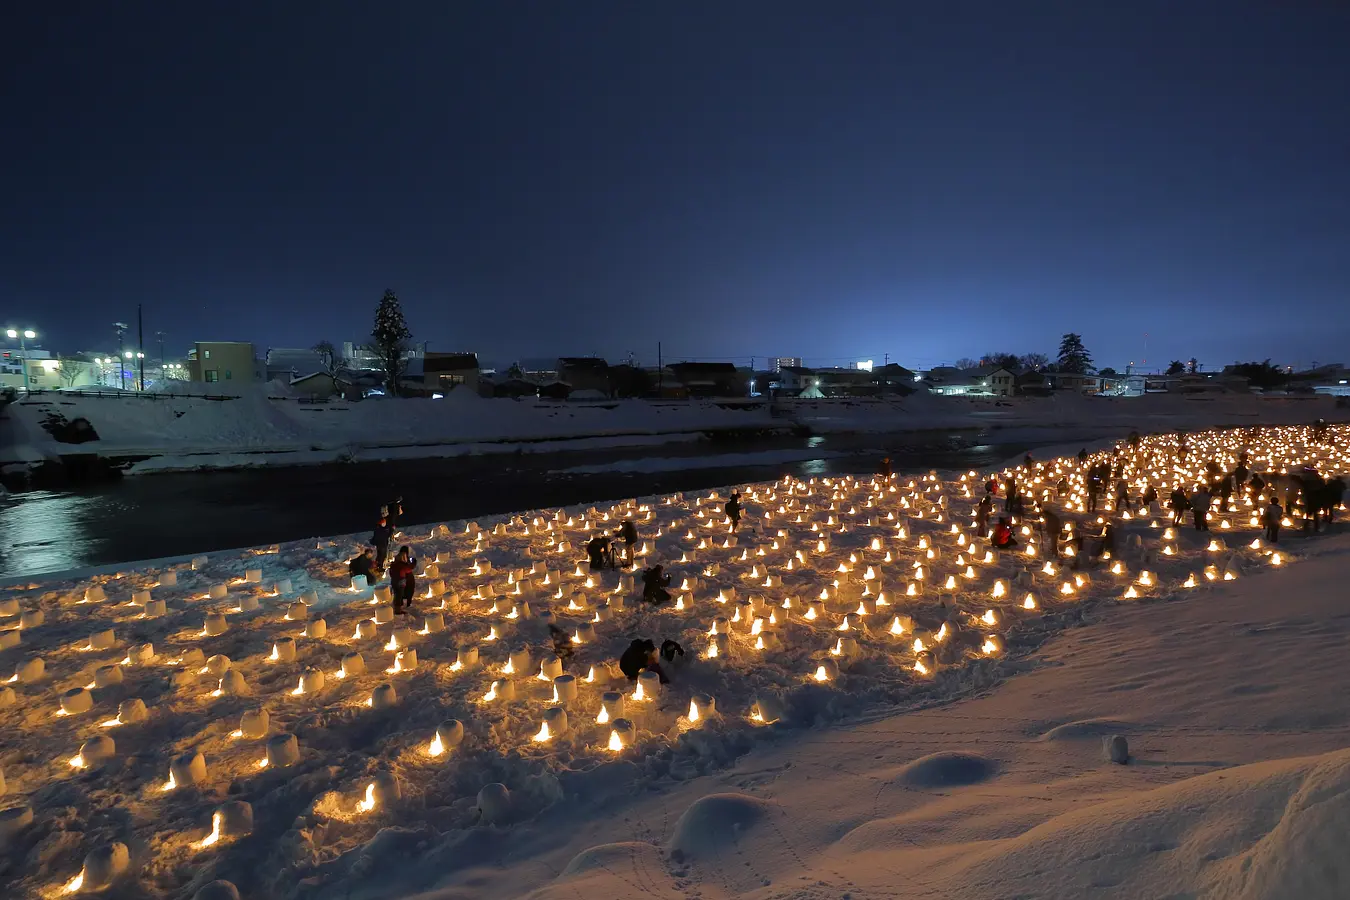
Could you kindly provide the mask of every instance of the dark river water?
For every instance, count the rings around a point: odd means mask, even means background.
[[[882,456],[890,456],[896,471],[985,467],[1022,453],[1026,444],[982,444],[958,449],[939,438],[924,448],[888,449],[883,436],[866,438],[786,438],[746,445],[709,443],[569,454],[492,456],[130,477],[77,492],[29,491],[0,500],[0,576],[17,576],[361,531],[372,527],[380,506],[402,494],[407,523],[433,522],[544,507],[556,507],[772,479],[789,473],[805,477],[874,472]],[[649,457],[682,457],[706,464],[712,456],[787,450],[821,453],[819,458],[725,467],[628,474],[620,471],[569,473],[559,471],[576,466],[619,466]]]

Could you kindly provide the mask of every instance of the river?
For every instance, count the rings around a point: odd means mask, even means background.
[[[19,492],[0,502],[0,576],[22,576],[361,531],[372,527],[379,507],[402,494],[407,522],[435,522],[545,507],[571,506],[672,491],[687,491],[793,475],[808,477],[874,472],[883,456],[890,456],[896,471],[985,467],[1022,453],[1028,444],[981,444],[959,447],[957,436],[937,435],[925,447],[887,448],[886,437],[784,438],[744,445],[706,442],[684,445],[560,454],[483,456],[130,477],[72,492],[38,491]]]

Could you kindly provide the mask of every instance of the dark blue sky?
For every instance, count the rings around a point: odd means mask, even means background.
[[[659,338],[669,358],[799,355],[823,363],[869,356],[925,365],[992,350],[1052,352],[1062,331],[1080,331],[1102,366],[1142,359],[1147,331],[1149,364],[1195,355],[1210,367],[1252,356],[1291,362],[1350,360],[1350,4],[1328,0],[1177,2],[637,2],[95,2],[28,3],[5,12],[0,317],[36,326],[61,349],[111,347],[111,325],[145,303],[147,331],[165,330],[177,350],[195,340],[252,340],[262,348],[364,338],[383,288],[398,290],[416,338],[436,349],[474,349],[491,359],[593,353],[654,359]]]

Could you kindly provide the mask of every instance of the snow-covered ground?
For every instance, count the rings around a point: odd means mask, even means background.
[[[475,523],[409,527],[402,538],[423,562],[415,616],[389,622],[382,594],[349,589],[344,562],[358,544],[350,537],[26,580],[0,586],[0,665],[15,672],[0,694],[5,800],[0,896],[53,897],[113,881],[144,898],[187,898],[208,881],[228,878],[247,898],[554,897],[1344,897],[1350,873],[1340,842],[1350,811],[1350,705],[1343,662],[1350,617],[1341,607],[1348,538],[1287,535],[1277,555],[1260,541],[1245,500],[1215,515],[1212,533],[1168,528],[1158,508],[1131,517],[1104,510],[1119,532],[1117,557],[1090,563],[1084,554],[1058,562],[1029,525],[1017,552],[994,554],[971,531],[969,515],[984,476],[967,472],[943,477],[781,482],[744,487],[745,523],[730,535],[719,495],[644,497],[599,510],[542,511]],[[1194,480],[1211,455],[1227,466],[1245,445],[1258,472],[1315,462],[1328,474],[1350,469],[1348,455],[1294,428],[1190,435],[1186,462],[1163,437],[1124,457],[1132,488]],[[587,574],[580,545],[629,516],[640,525],[644,565],[660,560],[674,573],[674,604],[650,608],[629,585],[630,573]],[[632,637],[675,638],[688,652],[665,687],[643,682],[642,699],[613,665]],[[1024,490],[1089,528],[1076,460],[1056,459],[1019,475]],[[1101,738],[1118,733],[1129,739],[1130,765],[1103,762]],[[550,623],[562,629],[566,661],[555,668]]]
[[[0,465],[33,463],[65,453],[94,452],[110,458],[147,457],[127,470],[131,474],[200,469],[313,464],[345,460],[362,461],[653,445],[693,439],[705,433],[803,426],[816,434],[864,433],[899,434],[957,430],[990,430],[1003,442],[1039,443],[1122,434],[1133,428],[1146,432],[1253,424],[1300,424],[1322,417],[1332,421],[1350,420],[1350,409],[1337,409],[1331,397],[1281,398],[1244,395],[1192,396],[1153,395],[1128,399],[1093,398],[1067,392],[1046,398],[977,399],[917,394],[897,400],[783,401],[773,416],[766,404],[725,407],[712,403],[625,401],[591,404],[482,399],[465,391],[453,391],[441,400],[375,400],[310,404],[276,396],[285,389],[272,385],[246,389],[240,397],[216,399],[168,394],[97,397],[46,393],[10,406],[0,421]],[[79,446],[56,443],[40,425],[51,415],[89,420],[100,440]]]

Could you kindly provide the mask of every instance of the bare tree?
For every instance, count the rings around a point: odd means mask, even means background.
[[[954,364],[955,368],[960,369],[968,369],[977,368],[981,365],[979,361],[971,358],[960,358]]]
[[[85,362],[69,356],[61,355],[57,358],[59,362],[59,377],[65,387],[73,387],[83,370]]]
[[[340,357],[333,344],[327,340],[320,340],[310,349],[318,355],[324,368],[324,372],[330,376],[336,376],[340,361]]]

